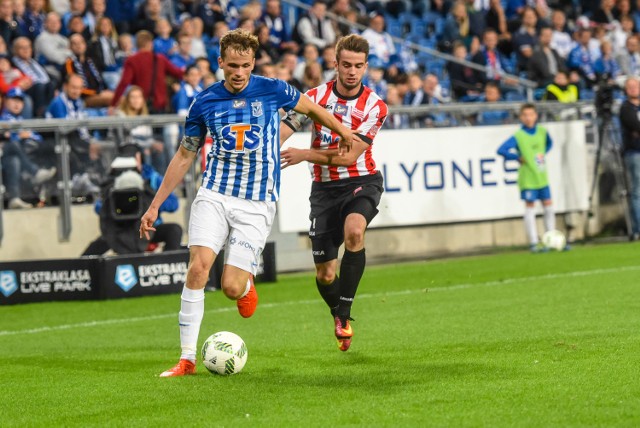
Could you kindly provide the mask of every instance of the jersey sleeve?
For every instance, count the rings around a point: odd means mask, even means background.
[[[198,137],[204,139],[207,133],[207,127],[202,112],[202,98],[196,96],[192,102],[189,108],[185,122],[185,126],[184,135],[188,137]]]
[[[520,153],[517,146],[517,142],[516,138],[512,136],[499,147],[497,153],[501,156],[508,160],[516,160],[520,158]]]
[[[373,106],[358,129],[358,136],[364,141],[369,144],[372,144],[374,138],[386,120],[388,112],[388,107],[382,100],[378,100]]]
[[[296,132],[303,128],[304,124],[308,120],[308,116],[297,112],[294,110],[290,110],[285,116],[282,120],[282,122],[292,129],[295,133]],[[303,95],[309,98],[313,101],[308,92]]]
[[[286,111],[293,109],[297,104],[301,95],[299,91],[295,88],[286,82],[279,79],[275,79],[275,87],[273,88],[275,92],[278,108],[282,108]]]

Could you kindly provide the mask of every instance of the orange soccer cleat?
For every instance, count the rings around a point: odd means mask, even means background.
[[[194,375],[196,372],[196,368],[195,363],[189,360],[185,359],[180,359],[177,365],[170,369],[160,374],[160,377],[173,377],[189,375]]]
[[[241,316],[245,318],[251,317],[255,311],[257,307],[258,299],[258,295],[254,285],[254,278],[251,274],[249,278],[250,283],[250,287],[249,291],[245,296],[241,298],[236,301],[238,310]]]
[[[342,323],[339,317],[336,316],[334,319],[335,323],[335,334],[337,341],[338,346],[340,350],[344,352],[348,350],[350,346],[353,334],[353,331],[349,321],[349,319],[347,319],[344,325]]]

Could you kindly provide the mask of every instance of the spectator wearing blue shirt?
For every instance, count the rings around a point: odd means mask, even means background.
[[[7,139],[2,145],[2,155],[0,159],[2,163],[2,173],[9,201],[8,205],[9,209],[19,209],[32,208],[32,205],[21,199],[21,185],[23,173],[30,176],[32,185],[38,185],[50,180],[55,177],[56,167],[46,168],[41,167],[32,159],[47,149],[42,143],[42,137],[37,133],[27,130],[15,130],[2,134],[3,139]],[[20,88],[14,87],[7,92],[4,109],[0,115],[0,120],[12,122],[24,120],[21,115],[24,106],[24,99],[26,95]],[[53,156],[52,151],[49,156]]]
[[[195,96],[203,90],[200,84],[202,78],[202,74],[199,68],[195,65],[189,65],[185,71],[182,82],[179,89],[173,98],[173,107],[177,114],[186,116],[189,108]]]
[[[591,38],[591,33],[589,29],[581,28],[578,32],[577,38],[578,44],[570,53],[567,61],[567,65],[570,70],[578,72],[580,76],[583,85],[590,87],[595,83],[596,79],[595,64],[595,60],[593,59],[589,50],[589,42]]]
[[[177,53],[178,49],[176,41],[171,35],[172,28],[171,25],[167,19],[161,18],[163,19],[158,20],[155,27],[155,32],[157,35],[153,42],[153,48],[154,52],[161,54],[168,58]]]
[[[44,11],[45,1],[43,0],[29,0],[24,14],[24,21],[26,33],[24,35],[33,41],[43,31],[44,27],[45,15]]]
[[[605,77],[609,80],[614,80],[621,75],[621,69],[615,58],[613,56],[613,50],[612,45],[609,41],[605,40],[601,43],[600,49],[601,51],[601,56],[595,62],[594,68],[597,76],[600,77]]]
[[[192,43],[192,37],[185,33],[181,33],[177,36],[178,46],[177,52],[169,57],[170,62],[177,67],[184,70],[195,62],[195,58],[190,54]]]
[[[477,125],[501,125],[507,123],[510,117],[509,111],[504,110],[482,110],[477,117]],[[479,102],[494,103],[502,101],[501,91],[500,90],[499,85],[493,82],[488,82],[485,87],[483,96],[480,97]]]
[[[282,52],[289,49],[295,52],[297,52],[299,48],[298,44],[291,40],[291,34],[289,29],[287,26],[287,21],[282,13],[282,6],[280,0],[267,0],[265,6],[265,11],[259,20],[269,28],[269,36],[271,43],[275,46]]]
[[[111,18],[119,34],[127,33],[131,33],[133,29],[131,23],[135,21],[137,10],[137,0],[106,0],[106,7],[105,16]]]
[[[220,50],[219,44],[221,37],[229,31],[229,27],[226,23],[221,21],[216,23],[214,27],[214,31],[212,37],[211,37],[207,46],[207,57],[211,65],[211,70],[215,73],[218,69],[218,58],[220,55]]]
[[[529,7],[524,9],[522,17],[522,25],[518,31],[513,35],[513,46],[516,53],[518,71],[526,71],[529,60],[533,54],[533,49],[538,43],[538,39],[536,31],[537,17],[535,10]]]

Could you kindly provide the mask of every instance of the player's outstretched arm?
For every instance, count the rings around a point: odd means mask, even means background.
[[[320,165],[339,166],[343,166],[348,167],[355,163],[359,156],[368,148],[368,144],[356,138],[353,144],[353,149],[347,153],[340,153],[339,150],[331,149],[327,150],[323,149],[305,149],[289,148],[281,151],[281,169],[294,165],[304,161]]]
[[[341,139],[339,143],[340,153],[346,152],[350,151],[353,143],[354,135],[358,132],[355,130],[351,130],[338,121],[334,116],[319,105],[313,102],[307,97],[301,96],[298,102],[294,108],[295,111],[306,115],[311,119],[329,128],[340,135]]]
[[[183,178],[196,156],[197,151],[187,150],[182,144],[179,149],[171,161],[164,176],[164,178],[153,199],[148,209],[141,219],[140,234],[140,238],[145,237],[150,240],[149,231],[155,231],[153,225],[157,219],[159,209],[162,204],[173,191]]]

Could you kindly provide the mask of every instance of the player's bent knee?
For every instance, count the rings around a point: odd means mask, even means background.
[[[360,229],[355,229],[351,230],[347,230],[345,236],[345,245],[349,251],[357,250],[361,249],[364,245],[364,230]]]
[[[225,296],[233,300],[236,300],[240,298],[244,292],[246,287],[246,282],[242,283],[236,280],[232,280],[223,278],[221,288]]]

